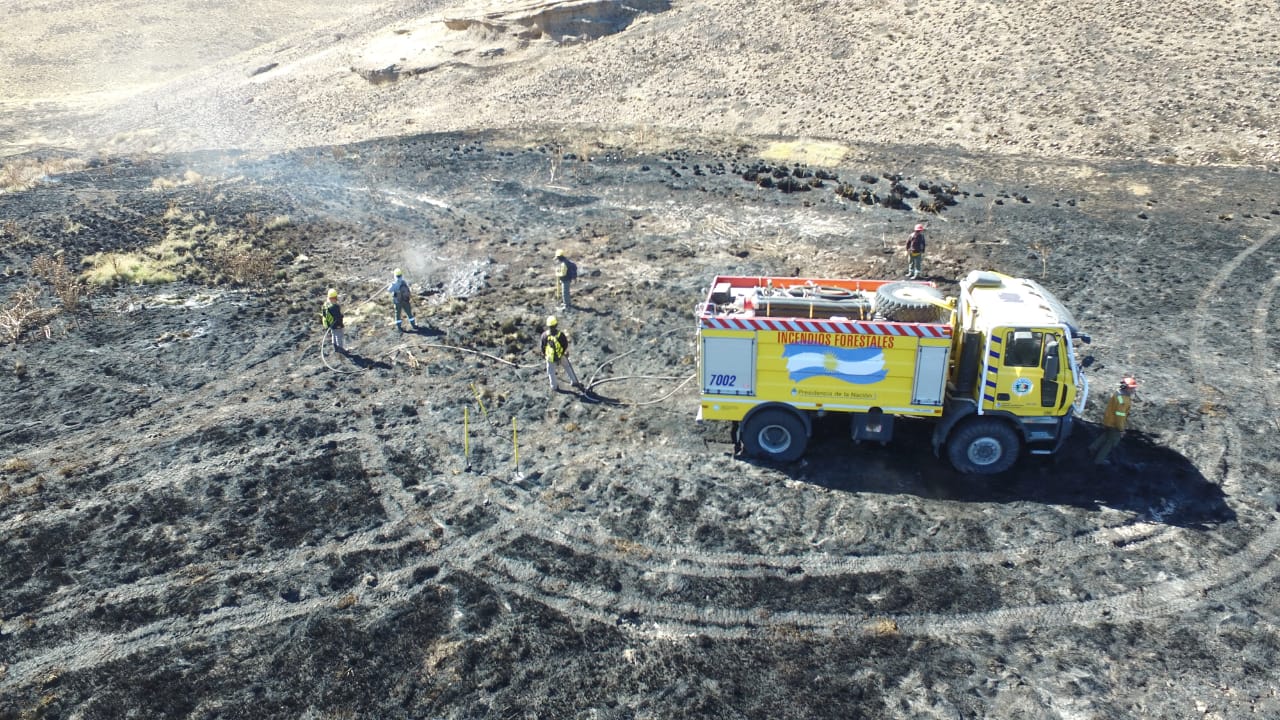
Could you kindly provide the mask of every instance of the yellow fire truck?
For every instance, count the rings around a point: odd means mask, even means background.
[[[890,442],[897,416],[934,419],[933,447],[963,473],[991,474],[1009,469],[1024,450],[1031,454],[1051,454],[1061,448],[1086,400],[1088,385],[1075,358],[1075,342],[1088,342],[1065,307],[1037,282],[987,271],[972,271],[960,284],[959,298],[945,298],[932,283],[783,277],[716,276],[697,312],[701,405],[697,419],[734,422],[736,440],[750,456],[793,462],[804,454],[815,418],[834,412],[849,414],[851,440]]]

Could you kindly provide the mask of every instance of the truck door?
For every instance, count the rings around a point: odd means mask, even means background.
[[[995,372],[988,372],[986,395],[991,407],[1025,417],[1061,414],[1056,410],[1060,391],[1060,341],[1056,330],[1047,329],[1010,328],[1001,330],[993,337],[992,350],[989,362]]]
[[[911,404],[942,406],[945,394],[950,346],[929,346],[922,344],[918,349]]]
[[[701,377],[703,394],[718,395],[754,395],[756,390],[755,378],[756,368],[756,333],[727,331],[713,335],[705,331],[701,339],[703,343]]]

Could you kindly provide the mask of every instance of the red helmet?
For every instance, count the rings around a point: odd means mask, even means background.
[[[1137,380],[1132,376],[1125,376],[1120,382],[1121,389],[1131,390],[1136,390],[1138,386]]]
[[[925,228],[924,224],[917,224],[914,229],[916,231],[923,231]]]

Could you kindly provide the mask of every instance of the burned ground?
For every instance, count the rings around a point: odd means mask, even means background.
[[[62,314],[3,347],[0,504],[0,717],[613,717],[1265,717],[1280,711],[1270,670],[1277,662],[1277,582],[1276,303],[1280,210],[1273,171],[1110,163],[1033,162],[916,148],[863,148],[833,167],[802,167],[757,144],[675,137],[665,152],[557,136],[491,134],[418,136],[260,156],[222,153],[104,159],[3,196],[2,298],[33,282],[32,259],[61,250],[69,261],[181,240],[178,282],[101,288],[82,311]],[[783,466],[734,458],[727,427],[695,425],[693,309],[714,274],[895,278],[905,269],[896,245],[917,221],[929,222],[928,274],[947,293],[970,268],[1034,277],[1058,294],[1094,338],[1083,358],[1095,390],[1089,413],[1124,371],[1143,381],[1136,421],[1113,466],[1095,470],[1085,459],[1096,427],[1084,422],[1060,457],[1026,460],[1003,477],[965,478],[928,452],[928,427],[905,422],[890,446],[851,446],[837,418],[821,422],[806,460]],[[587,395],[550,393],[534,344],[554,301],[549,257],[559,247],[580,263],[575,310],[561,314]],[[414,283],[421,333],[396,334],[384,288],[396,266]],[[342,292],[352,357],[323,348],[317,313],[327,286]],[[236,279],[215,246],[230,236],[272,259],[267,276]]]

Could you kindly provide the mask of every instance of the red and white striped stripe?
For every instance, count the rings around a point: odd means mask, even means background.
[[[952,328],[946,324],[909,323],[857,321],[816,320],[789,318],[753,318],[704,316],[699,317],[701,327],[705,329],[738,330],[757,330],[849,334],[886,335],[909,337],[940,338],[951,338]]]

